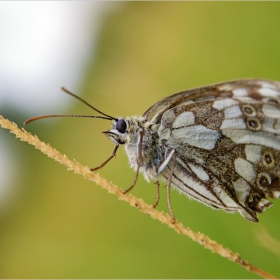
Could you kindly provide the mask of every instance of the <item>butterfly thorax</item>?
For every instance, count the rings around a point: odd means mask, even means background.
[[[141,161],[140,172],[142,172],[144,176],[147,181],[153,180],[157,180],[158,174],[158,169],[160,165],[164,159],[164,152],[159,142],[159,137],[157,131],[159,126],[155,124],[146,120],[142,117],[131,117],[126,119],[129,124],[128,128],[127,141],[125,145],[125,149],[129,160],[130,166],[136,170],[137,168],[137,161],[138,153],[141,152],[142,159]],[[143,135],[141,149],[139,149],[140,131],[142,131]]]

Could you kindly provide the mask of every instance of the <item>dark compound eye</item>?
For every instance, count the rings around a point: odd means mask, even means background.
[[[121,133],[125,133],[127,126],[125,121],[123,120],[125,119],[119,119],[116,124],[116,129]]]

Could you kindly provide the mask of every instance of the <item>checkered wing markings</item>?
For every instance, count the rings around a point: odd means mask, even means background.
[[[178,104],[162,113],[159,117],[161,124],[159,131],[160,137],[168,149],[176,148],[176,163],[172,181],[174,187],[194,198],[210,206],[223,209],[229,212],[238,211],[248,220],[257,221],[256,212],[261,212],[273,204],[264,197],[278,198],[280,193],[279,180],[280,174],[279,167],[280,135],[279,122],[279,90],[274,83],[255,81],[249,86],[251,79],[244,84],[239,81],[239,85],[227,83],[216,86],[217,93],[211,87],[211,95],[194,98],[188,105],[186,99]],[[195,130],[201,130],[201,136],[196,143],[190,134]],[[168,171],[163,174],[164,178],[168,176]]]
[[[158,122],[161,118],[164,112],[169,109],[187,102],[195,102],[209,99],[210,98],[219,98],[232,97],[234,91],[237,98],[246,99],[246,95],[251,98],[260,99],[264,96],[266,99],[270,99],[270,97],[280,100],[280,93],[279,91],[280,83],[275,81],[254,79],[246,79],[242,80],[237,80],[225,82],[217,84],[210,85],[205,87],[201,87],[179,92],[164,98],[156,103],[147,110],[143,115],[146,119],[151,121]],[[263,89],[263,94],[258,93],[258,89]],[[249,90],[244,93],[243,89]]]

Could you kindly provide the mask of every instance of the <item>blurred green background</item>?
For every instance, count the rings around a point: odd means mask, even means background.
[[[241,267],[213,253],[138,211],[94,184],[71,172],[32,147],[15,139],[6,131],[0,136],[6,139],[6,148],[12,149],[17,168],[13,169],[14,181],[18,188],[11,205],[0,213],[0,278],[260,278]],[[140,115],[153,104],[165,96],[186,89],[238,78],[265,78],[280,81],[280,3],[276,2],[114,2],[115,10],[103,18],[95,51],[89,59],[80,88],[76,93],[101,110],[113,116]],[[230,214],[220,211],[215,211],[172,190],[171,195],[173,210],[178,220],[195,231],[199,231],[234,251],[255,265],[279,277],[280,273],[280,201],[274,200],[275,205],[259,217],[260,223],[250,223],[237,214]],[[30,124],[26,128],[70,158],[90,167],[96,167],[111,154],[114,146],[101,132],[111,127],[110,122],[90,119],[49,119]],[[130,186],[135,174],[129,167],[125,152],[120,148],[116,158],[100,171],[104,177],[125,189]],[[135,196],[143,198],[147,203],[153,204],[155,199],[155,187],[153,183],[149,184],[141,177],[132,192]],[[90,109],[73,100],[73,105],[62,107],[58,113],[94,114]],[[24,119],[33,115],[18,115],[7,108],[2,108],[3,115],[18,123],[21,128]],[[162,185],[159,209],[167,211],[165,190]],[[49,97],[41,96],[42,102]],[[57,89],[57,95],[63,94]]]

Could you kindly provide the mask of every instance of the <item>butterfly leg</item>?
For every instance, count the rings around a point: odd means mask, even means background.
[[[142,145],[143,135],[143,131],[140,131],[139,133],[139,137],[137,145],[137,168],[133,183],[132,184],[129,188],[124,191],[123,190],[123,194],[125,194],[131,190],[132,190],[136,183],[138,179],[139,172],[142,161]]]
[[[170,170],[170,173],[166,187],[167,187],[167,202],[169,211],[172,219],[172,223],[175,224],[176,220],[172,209],[170,195],[170,190],[171,182],[175,165],[176,158],[175,153],[175,149],[173,149],[170,154],[173,153],[170,158],[170,155],[169,156],[171,161],[171,159],[173,156]]]
[[[119,146],[120,145],[116,145],[112,153],[112,154],[107,160],[97,167],[89,169],[92,171],[95,171],[101,168],[107,164],[111,159],[115,157],[117,150]]]
[[[160,188],[160,184],[157,180],[155,183],[156,187],[156,200],[153,206],[155,208],[156,208],[159,202],[160,198],[160,191],[159,186]]]

